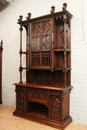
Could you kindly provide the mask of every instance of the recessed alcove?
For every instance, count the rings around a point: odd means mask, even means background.
[[[46,105],[40,103],[34,102],[29,102],[28,105],[28,111],[29,115],[30,115],[41,118],[47,119],[48,117],[48,109]]]

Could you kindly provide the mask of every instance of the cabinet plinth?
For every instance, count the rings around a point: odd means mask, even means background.
[[[51,14],[46,15],[39,17],[31,19],[31,13],[28,13],[28,17],[24,22],[23,20],[23,16],[20,16],[18,20],[18,24],[20,25],[20,57],[20,65],[19,69],[20,73],[20,79],[19,83],[14,83],[16,90],[15,88],[16,96],[16,109],[14,113],[12,113],[16,116],[18,116],[36,121],[40,123],[49,124],[50,126],[54,126],[58,128],[63,129],[70,123],[71,123],[72,119],[69,114],[70,104],[69,106],[70,100],[70,92],[72,88],[71,83],[71,45],[70,38],[71,32],[70,34],[71,28],[71,20],[72,14],[69,13],[66,9],[66,4],[63,4],[63,11],[57,12],[55,12],[55,8],[53,5],[51,8]],[[26,32],[26,51],[23,51],[22,44],[22,33],[25,28]],[[26,72],[26,83],[23,83],[22,78],[22,73],[25,68]],[[22,62],[22,55],[26,55],[26,65],[27,66],[23,67]]]

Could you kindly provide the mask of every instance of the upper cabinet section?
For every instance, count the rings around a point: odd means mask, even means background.
[[[34,18],[31,19],[31,13],[28,13],[26,20],[23,20],[23,16],[19,16],[18,23],[20,26],[20,57],[22,60],[21,56],[22,54],[26,54],[26,68],[39,69],[51,69],[52,71],[56,69],[57,70],[64,70],[68,68],[69,70],[70,66],[70,56],[71,46],[70,39],[71,31],[70,33],[71,24],[71,20],[72,14],[70,13],[66,10],[67,5],[65,2],[63,5],[62,11],[58,12],[55,12],[55,8],[53,5],[51,8],[50,14],[45,15],[40,17]],[[26,30],[26,52],[23,52],[22,49],[22,33],[24,27]],[[22,63],[20,63],[20,71],[22,68]]]

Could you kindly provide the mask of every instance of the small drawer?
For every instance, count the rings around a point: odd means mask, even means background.
[[[28,88],[27,91],[27,98],[30,98],[42,100],[48,100],[49,94],[49,90],[44,89],[32,88]]]

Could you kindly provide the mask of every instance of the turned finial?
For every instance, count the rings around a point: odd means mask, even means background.
[[[20,14],[18,21],[19,22],[21,22],[23,18],[22,14],[21,16]]]
[[[63,3],[62,11],[63,9],[63,11],[66,10],[67,7],[67,3]]]
[[[25,18],[28,20],[31,18],[31,13],[28,13],[28,17]]]
[[[55,11],[55,6],[52,6],[51,9],[50,13],[51,12],[52,15]]]

